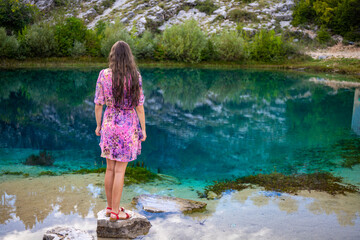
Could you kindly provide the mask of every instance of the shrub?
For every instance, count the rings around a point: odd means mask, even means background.
[[[160,30],[158,29],[162,23],[157,21],[151,20],[153,19],[146,18],[145,29],[148,30],[153,33],[160,33]]]
[[[255,60],[266,61],[274,61],[282,59],[286,56],[289,46],[286,45],[281,36],[276,36],[274,30],[269,31],[262,29],[254,35],[253,40],[251,44],[251,58]]]
[[[333,33],[340,34],[343,36],[348,36],[353,39],[348,40],[355,40],[360,39],[360,19],[358,15],[360,11],[360,0],[337,0],[339,1],[331,0],[299,0],[294,8],[292,24],[296,26],[301,24],[310,23],[315,23],[326,27],[332,29]]]
[[[24,3],[23,1],[13,0],[0,0],[0,26],[5,27],[8,33],[14,32],[16,33],[22,29],[27,25],[33,23],[39,11],[36,6],[29,4]]]
[[[101,40],[104,36],[104,32],[106,28],[106,24],[105,21],[101,20],[100,20],[96,23],[95,27],[96,35],[100,37]]]
[[[76,40],[75,39],[74,45],[71,49],[70,52],[71,56],[76,57],[82,56],[86,54],[86,49],[84,44]]]
[[[108,57],[108,56],[113,45],[115,43],[120,40],[127,42],[131,48],[132,51],[135,56],[136,54],[134,47],[134,42],[130,35],[126,30],[122,24],[118,20],[113,24],[108,24],[104,32],[104,39],[102,39],[101,44],[101,52],[103,56]]]
[[[48,25],[44,24],[38,25],[40,24],[34,24],[29,27],[25,27],[22,31],[18,38],[20,42],[21,50],[22,54],[32,57],[47,57],[55,55],[56,47],[56,42],[54,38],[54,32],[52,28]]]
[[[206,45],[206,37],[204,33],[198,25],[197,21],[193,19],[185,21],[183,24],[173,26],[164,30],[163,35],[162,41],[165,53],[170,59],[175,59],[179,61],[190,62],[197,62],[201,60],[201,53]]]
[[[102,55],[101,54],[101,40],[102,36],[97,34],[98,29],[92,30],[93,29],[88,29],[86,32],[85,38],[85,42],[86,54],[87,52],[90,56],[94,56],[94,57]]]
[[[156,41],[157,40],[151,32],[146,30],[138,41],[136,45],[136,57],[138,58],[153,59],[154,57],[154,53],[155,49]]]
[[[328,42],[331,38],[331,36],[327,30],[324,26],[321,26],[321,27],[317,34],[317,39],[320,43],[324,43]]]
[[[74,17],[71,17],[64,20],[66,21],[59,23],[58,22],[55,26],[55,38],[57,42],[58,52],[59,56],[68,56],[70,55],[70,51],[73,47],[75,40],[79,41],[80,42],[84,42],[84,40],[86,36],[87,28],[82,20]]]
[[[115,0],[105,0],[103,1],[102,1],[101,5],[106,8],[109,8],[114,4]]]
[[[209,15],[213,13],[217,8],[219,7],[214,4],[213,0],[209,0],[201,1],[197,0],[195,8],[202,12],[204,12]]]
[[[212,38],[208,38],[207,41],[206,45],[201,54],[202,58],[202,60],[213,60],[217,59],[214,43]]]
[[[255,13],[249,12],[245,10],[239,9],[238,9],[234,9],[230,11],[228,17],[231,20],[237,22],[241,22],[248,21],[257,22],[258,20]]]
[[[18,52],[19,44],[15,36],[7,36],[5,28],[0,28],[0,56],[3,57],[12,58],[17,57]]]
[[[312,9],[313,0],[299,0],[293,9],[293,19],[291,23],[292,25],[296,26],[307,23],[308,21],[312,21],[313,20],[315,16],[315,12],[313,8]]]
[[[239,32],[235,31],[223,31],[221,34],[214,37],[214,44],[215,52],[217,52],[217,56],[222,60],[230,61],[239,60],[245,58],[245,43],[244,39]]]

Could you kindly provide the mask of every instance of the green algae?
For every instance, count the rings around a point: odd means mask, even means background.
[[[35,155],[33,154],[28,157],[24,163],[26,165],[31,165],[48,166],[52,166],[54,162],[54,158],[50,155],[52,154],[47,153],[46,150],[39,152],[39,155]]]
[[[126,169],[124,183],[128,185],[133,184],[137,184],[142,183],[151,182],[157,179],[161,179],[161,177],[146,168],[144,162],[137,162],[136,164],[132,163],[128,165]],[[99,167],[101,168],[91,169],[82,169],[71,172],[73,174],[79,174],[100,173],[105,173],[106,171],[106,167]]]
[[[38,176],[45,176],[43,175],[52,176],[57,176],[57,174],[55,172],[51,171],[43,171],[39,173]]]
[[[23,175],[23,172],[17,172],[13,171],[15,172],[9,171],[2,171],[0,175]]]
[[[286,175],[276,172],[268,174],[260,174],[241,177],[234,180],[214,181],[214,183],[205,187],[204,195],[207,196],[210,191],[220,195],[227,190],[238,190],[240,191],[246,188],[253,188],[252,184],[264,187],[268,191],[274,191],[291,193],[296,195],[298,191],[303,190],[311,191],[311,190],[327,192],[332,195],[339,194],[345,195],[346,192],[359,192],[359,189],[354,185],[342,183],[342,177],[335,176],[328,172],[317,172],[306,174],[300,174]]]
[[[336,148],[340,148],[340,154],[343,160],[341,164],[342,167],[351,168],[355,165],[360,164],[360,141],[359,137],[354,139],[345,139],[340,141],[336,144],[335,145]]]

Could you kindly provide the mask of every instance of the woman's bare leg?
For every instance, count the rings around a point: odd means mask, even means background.
[[[119,211],[121,197],[122,195],[124,180],[125,173],[128,162],[116,162],[115,165],[115,173],[112,192],[112,204],[113,212],[117,213],[119,212],[119,217],[124,219],[127,215],[123,212]],[[112,214],[110,218],[116,218],[116,216]]]
[[[111,207],[112,209],[112,193],[114,177],[115,162],[117,162],[113,160],[107,159],[106,158],[107,164],[105,176],[105,180],[104,182],[105,186],[105,190],[107,201],[108,207]]]

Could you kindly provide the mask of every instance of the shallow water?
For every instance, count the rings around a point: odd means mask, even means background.
[[[282,72],[245,70],[153,69],[142,69],[146,100],[145,104],[148,139],[143,145],[143,151],[138,160],[155,171],[183,178],[214,180],[265,172],[279,171],[287,174],[309,172],[320,170],[332,171],[340,167],[346,160],[350,145],[355,141],[359,147],[359,136],[351,129],[352,123],[360,124],[353,120],[354,89],[336,89],[309,81],[309,77]],[[51,170],[59,173],[74,169],[99,167],[106,163],[100,156],[99,139],[93,134],[95,125],[93,99],[98,71],[70,71],[18,70],[16,71],[1,71],[1,85],[0,100],[2,106],[0,116],[0,165],[2,170],[17,171],[34,174],[44,170]],[[44,149],[51,153],[56,161],[52,167],[39,167],[21,165],[29,155],[35,154]]]
[[[239,176],[276,171],[287,174],[296,173],[309,173],[320,170],[329,171],[345,178],[345,181],[360,186],[360,165],[351,166],[351,162],[360,155],[360,90],[352,88],[341,88],[323,84],[321,79],[295,73],[251,70],[166,69],[145,68],[141,70],[143,78],[148,139],[142,144],[142,152],[137,161],[142,161],[153,171],[177,177],[183,184],[177,185],[166,184],[162,187],[155,186],[152,193],[197,199],[194,188],[200,190],[211,181]],[[36,218],[26,218],[26,211],[19,206],[40,200],[36,198],[29,202],[26,196],[34,194],[35,190],[26,190],[34,185],[31,181],[39,179],[38,172],[50,170],[59,174],[82,168],[95,168],[104,166],[105,162],[100,156],[99,138],[94,135],[95,125],[93,99],[98,71],[79,71],[30,70],[0,71],[0,170],[5,171],[19,171],[30,174],[30,180],[19,176],[0,176],[2,202],[0,236],[16,236],[25,239],[38,230],[42,232],[45,227],[59,224],[65,217],[68,223],[73,221],[84,227],[89,222],[89,229],[93,229],[96,211],[105,206],[103,188],[97,189],[93,181],[82,183],[84,176],[76,176],[73,180],[79,182],[67,187],[71,189],[80,184],[82,188],[79,194],[90,193],[89,202],[80,210],[75,208],[84,198],[73,195],[63,196],[64,186],[51,181],[49,188],[56,186],[53,197],[47,197],[47,211],[35,214]],[[307,218],[310,222],[327,221],[333,225],[335,237],[347,232],[350,240],[356,235],[354,230],[359,227],[359,206],[354,204],[352,217],[349,224],[344,224],[338,219],[341,213],[326,213],[322,211],[304,211],[308,203],[315,200],[299,200],[295,211],[286,214],[273,224],[267,225],[254,217],[247,224],[243,218],[238,224],[231,216],[231,208],[247,210],[241,214],[260,214],[268,211],[269,217],[277,215],[276,205],[267,204],[264,210],[255,203],[235,203],[228,198],[218,200],[222,207],[228,206],[225,224],[214,234],[220,238],[222,229],[235,238],[243,236],[254,238],[258,236],[284,238],[288,235],[279,232],[282,221],[301,221]],[[180,215],[170,215],[152,219],[156,225],[147,237],[161,239],[162,234],[175,234],[172,223],[180,222],[185,225],[197,226],[193,219]],[[24,161],[32,154],[37,154],[42,150],[47,150],[55,159],[54,165],[46,167],[23,165]],[[148,191],[149,186],[138,186],[123,202],[129,204],[132,196]],[[220,224],[222,208],[215,208],[213,217],[206,220],[212,224]],[[27,185],[24,197],[15,186]],[[44,186],[36,193],[42,196],[49,190]],[[304,224],[295,231],[304,231],[312,225]],[[201,223],[195,230],[205,234],[208,228],[201,229]],[[325,225],[315,234],[324,234]],[[170,228],[169,232],[162,230],[166,225]],[[65,205],[60,198],[68,199]],[[193,236],[189,227],[188,236]]]

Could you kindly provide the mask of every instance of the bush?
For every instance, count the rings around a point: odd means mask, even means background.
[[[313,23],[324,26],[331,29],[334,33],[339,34],[343,36],[347,36],[353,39],[348,40],[360,40],[360,19],[358,15],[360,11],[360,0],[337,0],[339,1],[331,0],[299,0],[294,8],[293,15],[293,19],[292,24],[295,26],[302,24]]]
[[[12,58],[17,57],[18,53],[19,44],[15,36],[7,36],[5,28],[0,28],[0,56],[3,57]]]
[[[206,45],[206,37],[204,33],[198,25],[197,21],[193,19],[185,21],[183,24],[173,26],[164,30],[163,35],[162,41],[165,53],[170,59],[175,59],[179,61],[190,62],[199,62],[201,59],[201,54]]]
[[[85,39],[85,43],[86,53],[90,54],[89,55],[94,57],[102,55],[101,54],[101,41],[102,35],[97,35],[98,29],[92,30],[93,29],[88,29],[86,32]]]
[[[250,51],[250,57],[255,60],[266,61],[273,61],[280,60],[285,58],[288,52],[292,50],[290,45],[285,44],[285,42],[281,36],[276,36],[274,30],[269,31],[262,29],[254,35],[253,40],[251,44]]]
[[[201,1],[197,0],[195,8],[202,12],[204,12],[209,15],[213,13],[217,8],[219,7],[214,4],[213,0],[209,0]]]
[[[87,28],[82,20],[74,17],[70,17],[70,18],[65,19],[65,21],[57,24],[55,26],[55,37],[57,44],[58,50],[58,54],[61,56],[69,56],[70,52],[74,45],[75,41],[84,42],[85,36],[86,38]]]
[[[115,0],[105,0],[103,1],[102,1],[101,5],[106,8],[109,8],[114,4]]]
[[[249,12],[245,10],[239,9],[238,9],[234,9],[230,11],[228,17],[231,20],[237,22],[241,22],[248,21],[257,22],[258,20],[255,13]]]
[[[327,30],[324,26],[321,26],[321,27],[317,34],[317,39],[320,43],[324,43],[328,42],[331,38],[331,36]]]
[[[297,26],[303,24],[308,23],[308,21],[312,21],[313,20],[315,16],[315,12],[313,8],[312,9],[313,1],[314,0],[299,0],[293,9],[293,19],[291,23],[292,25]]]
[[[44,24],[41,25],[37,24],[32,25],[32,26],[24,28],[18,38],[20,42],[21,49],[21,53],[26,56],[35,57],[47,57],[55,55],[57,46],[54,37],[54,32],[52,28],[48,25]]]
[[[136,55],[136,50],[134,47],[134,41],[126,30],[124,26],[118,20],[113,24],[108,24],[105,29],[104,33],[104,37],[101,42],[101,52],[103,56],[108,57],[109,54],[112,47],[116,42],[120,40],[124,41],[129,44],[134,55]]]
[[[202,60],[213,60],[217,59],[214,43],[212,38],[211,37],[207,39],[207,41],[206,45],[201,54]]]
[[[221,34],[214,37],[214,48],[216,53],[219,58],[219,59],[227,61],[233,61],[243,59],[246,57],[245,50],[245,43],[244,39],[240,33],[236,31],[223,31]]]
[[[136,57],[139,58],[152,59],[154,58],[154,54],[156,42],[157,39],[153,37],[155,36],[149,31],[145,31],[142,35],[140,39],[138,41],[136,45]]]
[[[76,40],[75,39],[74,45],[71,49],[70,52],[71,56],[76,57],[82,56],[86,54],[86,49],[84,44]]]
[[[22,29],[27,25],[33,23],[39,11],[36,6],[29,4],[24,3],[23,1],[13,0],[0,0],[0,26],[5,27],[8,33],[16,33]]]

